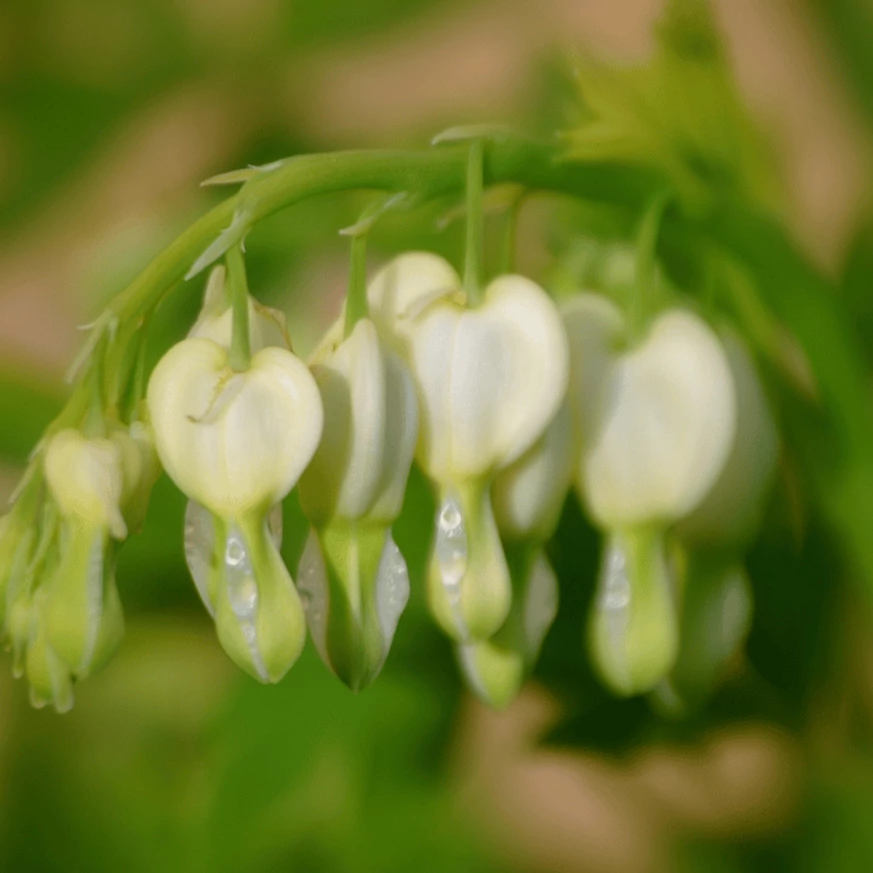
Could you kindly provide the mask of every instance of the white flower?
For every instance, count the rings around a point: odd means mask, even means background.
[[[261,682],[278,682],[298,657],[305,641],[305,619],[299,597],[280,555],[268,523],[272,508],[288,494],[313,456],[321,437],[323,416],[318,387],[305,365],[286,349],[270,347],[255,353],[246,372],[233,372],[228,365],[228,350],[209,339],[191,338],[176,345],[162,358],[151,377],[147,396],[159,457],[174,482],[196,505],[190,508],[185,550],[199,590],[215,618],[220,641],[233,660]]]
[[[673,668],[679,648],[678,622],[672,573],[666,558],[664,539],[667,529],[698,506],[723,470],[735,436],[737,400],[728,359],[716,335],[700,318],[685,310],[670,310],[656,318],[643,340],[633,345],[617,309],[593,295],[581,295],[563,308],[572,350],[571,404],[576,411],[576,431],[582,453],[577,485],[594,520],[608,534],[600,578],[590,618],[589,637],[594,663],[604,681],[617,693],[628,695],[650,690]]]
[[[220,516],[239,517],[252,510],[267,511],[288,494],[313,456],[321,437],[323,414],[318,388],[305,365],[289,351],[269,346],[254,355],[249,370],[237,373],[228,368],[228,351],[211,340],[196,338],[182,341],[168,351],[152,373],[147,395],[158,454],[167,473],[187,496]]]
[[[414,253],[398,259],[377,276],[369,292],[374,323],[404,353],[412,371],[419,398],[419,434],[416,458],[423,469],[440,491],[436,536],[429,569],[429,593],[432,612],[444,628],[459,640],[486,639],[496,632],[508,615],[511,598],[511,582],[491,509],[490,490],[494,475],[520,457],[536,442],[556,413],[567,388],[568,350],[562,322],[549,296],[533,282],[521,276],[500,276],[486,288],[481,306],[465,309],[458,277],[444,261]]]
[[[394,355],[384,351],[372,321],[363,318],[337,347],[323,346],[311,368],[320,389],[325,415],[324,437],[300,484],[301,507],[314,526],[298,570],[298,587],[304,598],[310,630],[320,655],[332,670],[353,689],[358,691],[377,676],[387,655],[399,617],[408,600],[409,584],[405,561],[390,536],[390,526],[400,513],[417,438],[417,405],[412,380],[405,365]]]
[[[624,527],[645,522],[672,522],[689,513],[709,491],[724,466],[734,438],[736,414],[735,392],[729,364],[717,336],[697,317],[688,311],[674,310],[659,316],[640,345],[618,356],[605,373],[604,396],[597,410],[598,422],[584,464],[584,490],[588,506],[597,522],[610,527]]]

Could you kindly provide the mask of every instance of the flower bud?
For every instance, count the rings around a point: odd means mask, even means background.
[[[264,513],[284,498],[297,481],[318,446],[322,429],[322,408],[317,386],[304,364],[287,350],[270,347],[256,353],[247,372],[233,372],[228,365],[228,350],[205,338],[186,339],[169,350],[152,373],[147,395],[158,454],[165,469],[182,492],[220,517],[239,518],[254,510]]]
[[[412,380],[404,364],[396,356],[384,352],[371,320],[358,320],[350,336],[333,349],[323,346],[312,368],[321,393],[325,417],[324,439],[300,482],[301,507],[314,526],[298,570],[298,586],[305,605],[310,629],[321,657],[334,673],[355,691],[362,689],[378,675],[386,658],[400,616],[408,600],[409,584],[405,561],[390,536],[390,526],[400,513],[417,437],[417,407]]]
[[[114,576],[114,545],[111,538],[123,539],[128,531],[120,509],[124,485],[122,450],[117,443],[107,439],[87,439],[76,431],[66,430],[53,437],[46,450],[44,465],[47,483],[61,514],[60,541],[56,562],[43,587],[46,591],[42,617],[45,633],[52,649],[76,676],[83,677],[98,669],[114,652],[123,636],[124,620]]]
[[[38,709],[50,704],[60,713],[68,712],[72,708],[74,700],[72,675],[69,666],[55,651],[50,641],[44,614],[46,606],[46,589],[39,589],[34,596],[28,617],[29,621],[28,640],[26,648],[25,670],[30,686],[30,697],[32,705]]]
[[[109,439],[88,439],[76,430],[66,429],[52,437],[46,450],[44,461],[45,476],[50,490],[63,516],[75,520],[84,526],[105,529],[118,541],[127,537],[127,527],[120,508],[124,485],[124,477],[121,448]]]
[[[187,336],[209,339],[226,348],[230,348],[233,328],[232,305],[226,284],[226,270],[222,264],[214,268],[209,277],[202,307],[197,319]],[[285,318],[282,312],[262,305],[249,295],[248,302],[248,319],[250,338],[250,349],[253,354],[270,345],[290,350],[290,343],[285,324]]]
[[[662,679],[675,663],[678,647],[678,632],[673,590],[661,532],[640,526],[631,532],[614,532],[609,534],[601,566],[601,571],[589,624],[589,639],[594,665],[604,682],[616,693],[628,696],[650,690]]]
[[[460,641],[488,638],[498,630],[509,613],[512,584],[491,508],[490,489],[494,475],[520,457],[536,442],[556,413],[566,390],[568,365],[567,342],[559,316],[547,293],[522,276],[501,276],[487,287],[481,307],[465,310],[459,280],[447,264],[423,255],[409,255],[388,266],[369,289],[374,321],[407,356],[419,396],[419,434],[416,458],[439,492],[436,535],[428,570],[428,589],[432,613],[447,632]]]

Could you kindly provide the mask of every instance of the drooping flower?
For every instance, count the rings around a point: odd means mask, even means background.
[[[493,502],[498,529],[505,549],[512,582],[512,604],[509,615],[500,630],[489,640],[458,645],[458,656],[467,681],[476,693],[492,705],[502,707],[513,699],[536,661],[543,641],[557,613],[558,601],[558,580],[544,552],[544,545],[554,533],[571,480],[576,460],[569,404],[565,401],[555,418],[535,445],[496,478],[493,489]]]
[[[466,308],[460,280],[448,264],[430,255],[414,253],[401,256],[378,273],[368,292],[373,320],[394,346],[406,356],[418,392],[420,425],[416,459],[438,491],[437,523],[428,576],[430,608],[440,625],[458,641],[489,639],[506,620],[511,604],[511,580],[491,507],[490,492],[494,476],[518,459],[536,442],[555,415],[566,391],[568,366],[567,342],[559,315],[548,295],[531,280],[515,275],[500,276],[486,287],[481,305],[473,309]]]
[[[305,638],[305,621],[300,600],[267,524],[271,511],[291,490],[314,454],[321,436],[323,413],[318,389],[306,366],[289,351],[271,346],[256,352],[247,371],[235,372],[230,368],[228,349],[207,338],[188,338],[172,348],[157,365],[149,383],[147,396],[159,459],[174,482],[196,505],[188,514],[206,512],[211,516],[192,528],[205,533],[188,543],[188,554],[197,553],[208,578],[199,588],[207,593],[206,604],[215,617],[219,638],[229,655],[249,673],[263,682],[278,682],[300,654]]]
[[[411,376],[401,359],[385,350],[370,319],[360,319],[346,340],[320,349],[311,368],[321,393],[325,419],[324,437],[300,483],[300,502],[313,527],[298,570],[298,587],[304,598],[310,630],[322,659],[352,690],[359,690],[376,678],[387,656],[398,621],[409,597],[407,565],[392,539],[390,527],[400,513],[417,437],[417,405]]]
[[[728,459],[715,483],[695,509],[675,526],[672,533],[683,557],[678,575],[681,606],[680,650],[677,663],[656,693],[671,709],[681,711],[702,701],[715,687],[746,638],[752,615],[751,585],[743,565],[743,553],[758,527],[765,497],[772,482],[779,448],[777,429],[751,355],[736,334],[726,332],[721,336],[736,390],[736,430]]]
[[[660,314],[640,343],[632,344],[614,311],[589,301],[570,306],[568,327],[574,359],[572,393],[577,410],[582,398],[588,403],[592,420],[576,428],[582,434],[578,485],[592,518],[608,535],[589,630],[593,658],[605,682],[621,695],[649,690],[672,668],[678,652],[678,633],[675,597],[663,541],[667,528],[696,508],[722,471],[734,438],[736,409],[733,381],[727,359],[718,338],[703,321],[689,311],[673,310]],[[587,332],[580,329],[587,311],[590,322]]]

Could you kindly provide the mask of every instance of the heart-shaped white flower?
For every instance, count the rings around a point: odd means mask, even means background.
[[[548,295],[532,281],[522,276],[509,275],[496,278],[486,289],[481,307],[467,310],[452,300],[437,299],[418,316],[412,334],[411,366],[419,391],[421,419],[417,458],[425,472],[437,482],[446,483],[494,473],[512,463],[534,444],[556,413],[568,386],[568,345],[559,314]]]
[[[228,350],[208,339],[194,338],[181,341],[162,358],[151,376],[147,396],[158,454],[167,473],[187,496],[221,516],[238,517],[252,510],[266,511],[286,496],[312,458],[321,437],[323,415],[319,390],[305,365],[289,351],[271,346],[256,353],[247,372],[233,372],[228,365]]]
[[[675,521],[690,512],[709,491],[724,466],[734,439],[736,412],[734,385],[728,361],[717,337],[703,321],[688,311],[672,310],[657,318],[643,343],[619,356],[606,371],[598,425],[584,462],[584,491],[588,505],[596,521],[610,528],[625,528],[639,523]]]

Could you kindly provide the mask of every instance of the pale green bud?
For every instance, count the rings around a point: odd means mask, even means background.
[[[124,634],[124,617],[114,575],[114,547],[105,529],[70,519],[61,523],[58,557],[53,570],[40,590],[45,590],[44,620],[45,632],[53,650],[65,662],[72,673],[80,679],[98,670],[116,650]]]
[[[276,683],[282,678],[299,657],[305,642],[306,623],[299,595],[280,555],[281,526],[274,513],[249,515],[235,519],[224,519],[193,502],[188,507],[186,518],[186,557],[199,592],[215,621],[219,640],[227,653],[236,664],[261,682]]]
[[[400,618],[409,598],[409,582],[406,564],[386,525],[354,523],[332,524],[318,530],[312,529],[298,569],[298,586],[306,610],[311,636],[322,659],[352,691],[360,691],[375,679],[384,665]]]
[[[314,454],[322,433],[322,407],[317,385],[305,365],[289,351],[271,346],[256,353],[247,372],[233,372],[228,365],[228,350],[208,339],[194,338],[177,343],[159,362],[150,379],[147,396],[157,450],[164,468],[183,493],[222,518],[242,518],[252,512],[265,513],[291,490]]]
[[[642,527],[630,531],[609,533],[602,562],[598,586],[589,620],[589,641],[593,663],[605,684],[618,694],[628,696],[648,691],[657,685],[675,664],[679,641],[674,593],[664,549],[663,535],[656,529]]]
[[[52,437],[46,449],[44,460],[45,476],[51,493],[63,516],[87,526],[107,530],[115,539],[122,540],[127,537],[127,527],[121,511],[124,477],[121,448],[110,439],[88,439],[77,431],[68,428]]]
[[[29,611],[29,631],[26,651],[25,670],[30,686],[30,697],[32,705],[38,709],[50,704],[60,713],[68,712],[72,708],[74,700],[73,687],[73,679],[70,668],[55,651],[48,637],[43,612],[45,605],[45,592],[41,588],[34,596],[32,605]]]
[[[209,277],[202,307],[197,319],[187,336],[209,339],[226,348],[230,348],[233,329],[232,305],[226,286],[226,270],[222,264],[214,268]],[[291,347],[286,328],[284,313],[262,305],[249,295],[248,302],[248,318],[250,338],[250,349],[253,354],[270,345],[286,349]]]
[[[510,614],[500,631],[490,640],[459,645],[457,650],[460,665],[469,687],[484,701],[497,708],[503,708],[515,698],[538,657],[542,643],[557,613],[558,603],[558,583],[554,572],[541,549],[526,547],[510,552],[509,559],[513,582],[513,600]]]

